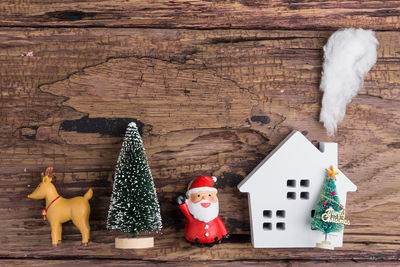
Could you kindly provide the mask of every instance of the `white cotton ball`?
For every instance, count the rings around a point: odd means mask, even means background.
[[[364,76],[372,67],[376,63],[377,57],[376,46],[379,44],[372,30],[355,29],[352,28],[348,29],[343,29],[336,32],[330,37],[327,43],[324,47],[324,62],[320,90],[324,92],[320,116],[320,120],[324,125],[327,130],[328,135],[333,136],[337,128],[337,123],[343,119],[346,110],[346,106],[352,99],[357,94],[358,90],[362,87]]]

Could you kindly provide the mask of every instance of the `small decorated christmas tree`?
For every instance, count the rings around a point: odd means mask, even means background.
[[[325,240],[317,244],[317,247],[327,249],[333,249],[333,247],[327,239],[328,234],[334,232],[340,232],[343,228],[343,224],[339,223],[339,218],[338,214],[343,214],[343,220],[344,218],[344,211],[337,194],[335,181],[337,172],[333,171],[333,165],[331,168],[325,170],[329,173],[324,183],[323,189],[320,198],[317,203],[317,207],[311,224],[312,228],[320,231],[325,234]],[[336,216],[333,220],[331,217],[332,215]]]
[[[114,183],[108,215],[107,224],[107,228],[111,230],[118,230],[123,232],[130,233],[134,237],[139,233],[146,232],[158,232],[162,227],[160,212],[160,208],[151,172],[148,164],[143,145],[136,123],[132,122],[128,125],[120,154],[118,159],[114,177]],[[151,238],[116,238],[116,248],[135,248],[152,247],[154,242],[152,236]]]

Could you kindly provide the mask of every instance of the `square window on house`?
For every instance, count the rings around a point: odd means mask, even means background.
[[[285,210],[277,210],[276,212],[276,216],[279,218],[285,218]]]
[[[290,179],[291,180],[287,180],[287,187],[295,187],[296,185],[296,180]]]
[[[270,223],[263,223],[263,230],[266,231],[272,230],[272,224]]]
[[[309,192],[301,192],[300,194],[300,198],[303,199],[309,199]]]
[[[288,192],[287,195],[287,199],[294,200],[296,199],[296,193],[294,192]]]
[[[272,216],[272,211],[270,210],[264,210],[263,213],[263,217],[266,218],[271,218]]]
[[[313,218],[315,214],[315,210],[311,210],[311,217]]]
[[[300,186],[303,187],[309,187],[310,185],[310,180],[306,179],[302,179],[300,182]]]
[[[281,222],[278,222],[276,225],[277,230],[282,230],[280,231],[285,230],[285,223]]]

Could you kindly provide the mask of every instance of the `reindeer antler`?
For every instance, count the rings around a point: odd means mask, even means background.
[[[57,174],[55,173],[53,173],[53,167],[47,167],[45,173],[42,172],[41,175],[42,177],[47,176],[52,178],[53,177]]]

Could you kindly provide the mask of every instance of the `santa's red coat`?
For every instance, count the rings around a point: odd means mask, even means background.
[[[206,223],[198,220],[193,217],[189,212],[187,203],[185,203],[179,206],[179,207],[187,219],[185,230],[185,238],[190,242],[195,242],[196,237],[200,243],[212,243],[216,241],[215,238],[218,240],[222,239],[224,236],[228,234],[224,224],[218,215],[214,220]]]

